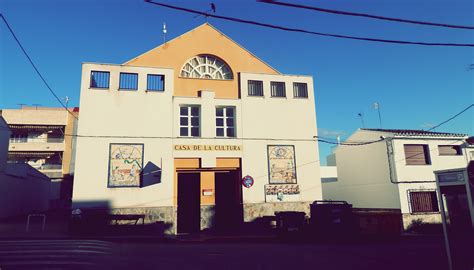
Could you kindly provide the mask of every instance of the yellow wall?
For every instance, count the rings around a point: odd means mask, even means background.
[[[201,205],[215,205],[215,171],[203,171],[200,167],[200,158],[175,158],[174,161],[174,204],[177,205],[177,188],[178,170],[187,170],[195,172],[200,172],[201,182],[200,188],[201,198]],[[216,158],[216,168],[213,170],[231,169],[235,170],[240,168],[240,158]],[[212,189],[213,191],[212,196],[203,196],[203,189]]]
[[[201,172],[201,205],[214,205],[215,203],[215,181],[214,172]],[[204,196],[203,194],[203,190],[206,189],[212,189],[213,193],[211,196]]]
[[[197,97],[200,90],[214,90],[216,98],[230,98],[235,99],[239,98],[238,76],[238,72],[276,74],[280,73],[241,47],[236,43],[210,25],[206,23],[185,34],[178,37],[127,62],[125,65],[170,68],[174,68],[174,81],[175,85],[174,92],[174,96],[186,96]],[[233,74],[233,80],[221,80],[181,78],[180,73],[181,69],[186,62],[193,57],[200,54],[208,54],[217,56],[226,62],[232,70]]]

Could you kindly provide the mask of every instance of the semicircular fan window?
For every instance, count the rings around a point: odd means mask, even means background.
[[[222,60],[215,56],[209,55],[198,55],[188,60],[181,70],[180,77],[191,78],[214,79],[223,80],[232,80],[233,76],[232,72],[229,66]]]

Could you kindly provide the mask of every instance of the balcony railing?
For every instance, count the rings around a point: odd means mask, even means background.
[[[12,143],[62,143],[64,142],[64,138],[10,138],[9,142]]]
[[[42,164],[39,168],[39,170],[58,170],[62,169],[62,164]]]

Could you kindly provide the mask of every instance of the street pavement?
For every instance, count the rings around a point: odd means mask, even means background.
[[[0,242],[0,270],[11,269],[95,269],[96,266],[103,265],[114,254],[113,249],[114,244],[106,241],[88,240],[6,240]]]
[[[389,270],[401,269],[406,270],[415,269],[446,270],[447,266],[443,243],[441,238],[420,237],[408,239],[359,243],[320,243],[250,242],[179,242],[166,242],[121,240],[113,242],[89,240],[46,240],[24,241],[0,241],[0,270],[11,269],[163,269],[169,270],[176,269],[229,269],[246,269],[266,270],[283,269],[287,270],[318,269],[330,270],[335,269],[349,269],[353,270],[378,269]]]

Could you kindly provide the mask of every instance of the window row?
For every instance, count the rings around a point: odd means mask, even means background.
[[[263,81],[255,80],[248,80],[248,96],[264,96],[263,85]],[[271,97],[287,97],[286,90],[286,86],[285,82],[270,81]],[[308,93],[307,84],[305,83],[293,82],[293,98],[308,98]]]
[[[106,71],[91,71],[90,86],[92,88],[109,89],[110,83],[110,72]],[[129,73],[121,72],[119,78],[119,90],[138,90],[138,73]],[[165,76],[161,74],[147,74],[147,84],[146,91],[164,91]]]
[[[180,136],[185,137],[200,137],[200,106],[190,105],[180,106]],[[236,137],[235,126],[235,107],[216,107],[215,114],[216,125],[215,136],[218,137]]]
[[[425,144],[404,144],[404,148],[406,163],[408,165],[431,165],[431,160],[429,146]],[[438,151],[440,156],[458,156],[462,155],[462,148],[458,145],[438,145]]]

